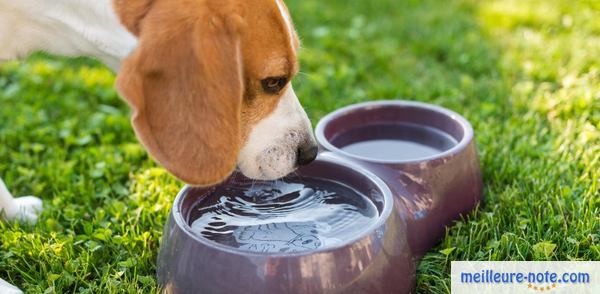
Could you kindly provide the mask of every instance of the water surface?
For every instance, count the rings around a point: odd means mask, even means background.
[[[434,128],[405,123],[397,124],[368,126],[349,131],[343,136],[348,143],[342,145],[341,149],[351,154],[378,160],[415,160],[430,157],[445,152],[458,144],[454,138],[447,134]]]
[[[213,241],[246,251],[270,253],[297,252],[309,251],[342,245],[364,233],[373,224],[377,222],[379,213],[372,201],[351,188],[336,182],[307,177],[294,177],[272,182],[244,182],[218,188],[193,209],[190,219],[192,230]]]

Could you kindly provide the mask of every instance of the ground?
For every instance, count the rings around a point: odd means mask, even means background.
[[[447,293],[450,287],[449,274],[451,260],[600,260],[600,3],[594,0],[519,1],[461,1],[341,1],[287,0],[302,40],[302,70],[295,87],[313,122],[336,108],[365,100],[399,98],[435,103],[462,113],[474,126],[485,182],[485,200],[479,208],[447,230],[446,238],[426,255],[418,268],[417,293]],[[0,174],[16,195],[36,195],[45,199],[45,210],[36,226],[0,222],[0,276],[32,293],[155,292],[156,257],[163,227],[175,194],[183,185],[151,161],[132,133],[128,118],[129,110],[113,90],[114,74],[97,63],[86,59],[70,60],[37,55],[21,63],[13,62],[0,66]]]

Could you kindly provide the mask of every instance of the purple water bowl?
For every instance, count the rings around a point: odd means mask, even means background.
[[[324,117],[316,127],[316,136],[323,152],[331,152],[342,158],[352,161],[373,173],[385,182],[400,205],[395,207],[396,211],[405,221],[407,225],[408,240],[413,253],[419,256],[426,252],[444,236],[446,227],[473,209],[482,198],[483,186],[478,154],[475,145],[473,128],[467,120],[453,111],[434,105],[422,103],[396,100],[390,101],[367,102],[342,108]],[[395,154],[397,158],[386,158],[386,153],[373,147],[369,149],[357,151],[347,147],[362,142],[372,142],[376,140],[401,140],[405,142],[413,142],[418,146],[435,146],[433,153],[430,147],[423,153]]]
[[[250,252],[211,241],[191,229],[191,212],[204,199],[218,188],[230,185],[244,177],[237,173],[219,186],[208,188],[195,188],[187,186],[177,196],[165,229],[158,260],[157,278],[163,293],[409,293],[414,290],[416,266],[420,257],[440,240],[447,226],[475,207],[482,197],[482,180],[472,127],[463,117],[447,109],[427,104],[403,101],[384,101],[359,104],[343,108],[330,114],[321,120],[316,129],[316,136],[322,150],[315,162],[298,170],[297,175],[325,179],[343,184],[366,196],[377,207],[378,217],[377,222],[341,245],[309,251],[290,253],[268,253]]]
[[[200,235],[191,228],[191,211],[208,195],[222,185],[231,185],[233,181],[239,181],[244,177],[237,173],[220,185],[212,188],[195,188],[187,186],[177,196],[165,228],[158,259],[157,278],[163,293],[305,293],[409,293],[414,286],[415,266],[413,255],[406,239],[407,235],[405,222],[395,210],[400,204],[385,183],[372,173],[357,164],[329,153],[320,155],[315,162],[298,170],[297,176],[322,178],[341,183],[366,196],[377,208],[378,218],[376,222],[354,238],[339,246],[294,253],[268,253],[252,252],[214,242]]]

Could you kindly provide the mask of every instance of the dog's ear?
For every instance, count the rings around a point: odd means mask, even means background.
[[[237,30],[230,25],[226,19],[217,16],[197,17],[186,16],[171,24],[167,18],[169,14],[162,11],[155,12],[153,7],[144,17],[139,35],[139,46],[124,62],[117,79],[117,88],[133,109],[132,123],[138,137],[153,157],[175,176],[187,183],[200,186],[216,184],[229,176],[235,167],[241,143],[241,109],[243,94],[240,41]]]
[[[113,2],[113,6],[122,24],[132,33],[137,36],[139,36],[140,30],[140,24],[142,20],[148,12],[150,10],[153,0],[116,0]]]

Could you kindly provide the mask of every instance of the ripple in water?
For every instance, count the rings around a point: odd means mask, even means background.
[[[351,188],[338,183],[314,178],[303,177],[301,178],[289,178],[273,182],[250,182],[236,183],[219,188],[208,196],[193,209],[190,219],[192,230],[213,241],[247,251],[269,253],[287,253],[309,251],[341,245],[361,234],[377,221],[378,211],[371,200]]]

